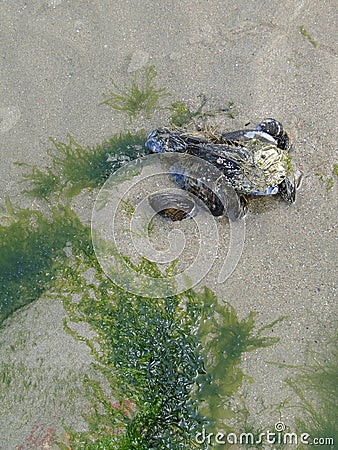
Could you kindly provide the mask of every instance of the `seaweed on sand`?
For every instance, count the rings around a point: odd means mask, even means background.
[[[103,389],[97,381],[86,378],[84,382],[93,404],[93,412],[85,417],[88,424],[88,431],[80,433],[67,429],[72,449],[112,448],[130,450],[134,449],[193,448],[193,438],[194,432],[203,420],[196,411],[196,406],[190,399],[189,393],[198,373],[203,372],[203,362],[198,350],[199,343],[193,331],[196,327],[195,320],[200,313],[200,308],[193,295],[152,299],[129,294],[116,286],[104,277],[98,264],[94,261],[88,265],[96,268],[96,281],[84,287],[83,279],[79,273],[67,271],[62,282],[62,290],[69,284],[69,292],[64,298],[64,304],[72,322],[85,321],[98,334],[97,343],[88,340],[74,333],[70,323],[65,326],[71,334],[87,342],[96,360],[95,367],[103,373],[109,383],[109,391]],[[145,263],[142,268],[154,276],[162,276],[155,264]],[[73,297],[74,291],[80,295],[80,300],[74,302]]]
[[[257,330],[255,328],[255,312],[251,312],[246,319],[239,320],[235,309],[228,303],[220,304],[214,293],[207,289],[203,295],[203,301],[208,311],[208,320],[202,320],[197,333],[202,346],[208,372],[205,382],[201,384],[197,397],[200,405],[200,411],[206,416],[215,418],[212,424],[213,429],[221,429],[225,422],[234,417],[235,412],[230,407],[226,407],[225,399],[230,399],[242,385],[245,379],[250,381],[250,377],[244,374],[240,366],[243,353],[249,352],[273,345],[280,340],[275,337],[265,337],[263,333],[285,318],[281,317]],[[194,294],[198,299],[202,294],[196,293]]]
[[[318,47],[318,43],[312,38],[305,28],[304,25],[300,25],[302,26],[299,26],[299,30],[302,35],[307,39],[308,39],[311,44],[316,48]]]
[[[101,105],[105,104],[115,110],[122,111],[127,113],[131,122],[140,111],[145,111],[146,117],[150,118],[152,112],[160,99],[170,95],[166,88],[157,88],[154,83],[157,73],[152,64],[141,73],[141,80],[139,81],[136,75],[130,86],[125,85],[122,89],[112,80],[112,85],[114,89],[106,95],[107,98],[99,104]]]
[[[140,131],[136,133],[127,132],[113,135],[112,137],[101,144],[94,147],[87,146],[83,147],[68,133],[68,142],[66,143],[50,139],[53,145],[48,151],[51,161],[51,167],[47,167],[40,169],[36,166],[19,163],[17,164],[30,168],[29,172],[23,175],[23,181],[29,181],[30,187],[23,191],[32,197],[49,199],[52,194],[58,194],[62,193],[69,197],[79,194],[84,188],[94,189],[102,186],[111,173],[115,171],[125,163],[131,160],[145,155],[147,151],[144,146],[146,138],[144,131]]]
[[[2,223],[0,227],[0,311],[0,323],[16,310],[38,298],[51,287],[65,257],[65,249],[70,243],[76,252],[89,251],[88,243],[90,243],[90,232],[89,228],[84,227],[77,216],[70,208],[61,206],[52,208],[50,219],[39,211],[35,210],[14,208],[7,198],[7,213],[1,217]]]
[[[214,412],[199,407],[202,398],[212,406],[220,403],[224,396],[229,398],[237,391],[245,377],[239,366],[242,353],[273,344],[278,340],[260,336],[272,323],[254,333],[254,313],[247,320],[239,321],[236,312],[230,305],[218,306],[218,298],[206,287],[203,292],[188,291],[180,295],[157,299],[146,298],[130,294],[119,288],[105,278],[97,262],[93,261],[87,265],[96,269],[95,280],[86,285],[81,274],[67,270],[61,278],[64,295],[64,305],[72,322],[86,322],[97,335],[96,343],[73,331],[71,322],[65,322],[66,328],[73,336],[86,342],[89,346],[96,361],[95,366],[105,377],[110,385],[108,390],[96,381],[85,378],[84,382],[93,406],[92,413],[85,416],[89,429],[84,432],[77,432],[66,427],[72,449],[114,448],[118,450],[204,448],[196,440],[196,433],[213,420]],[[140,269],[155,277],[162,276],[155,264],[145,261]],[[222,316],[223,324],[219,324],[218,314]],[[213,355],[214,362],[209,361],[210,351]],[[81,298],[74,301],[74,293]],[[59,443],[61,448],[66,449],[63,443]],[[84,260],[84,270],[87,264]]]
[[[328,353],[310,352],[311,359],[311,363],[303,367],[295,367],[296,371],[296,375],[292,378],[288,378],[286,382],[294,391],[300,400],[301,416],[297,421],[297,427],[300,433],[309,433],[309,443],[315,438],[317,439],[317,445],[313,441],[312,446],[317,446],[323,449],[334,449],[338,439],[338,428],[337,424],[338,404],[338,387],[337,383],[338,363],[338,351],[336,347],[338,334],[336,333]],[[307,444],[304,448],[308,448]]]

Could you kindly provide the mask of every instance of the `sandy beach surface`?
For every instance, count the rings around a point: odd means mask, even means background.
[[[329,178],[337,159],[337,45],[336,40],[337,20],[336,2],[329,0],[244,1],[240,0],[168,1],[49,0],[5,1],[0,4],[1,34],[0,139],[1,143],[0,194],[2,206],[6,196],[10,196],[15,204],[31,206],[33,201],[21,195],[21,168],[14,165],[15,161],[45,165],[50,136],[63,141],[69,131],[82,145],[94,145],[124,129],[151,128],[160,125],[165,113],[160,113],[152,120],[139,115],[131,127],[127,116],[98,105],[113,79],[119,86],[131,82],[134,72],[152,63],[158,72],[158,85],[167,87],[175,100],[184,100],[196,105],[201,94],[207,96],[211,107],[222,108],[233,102],[236,109],[236,118],[228,127],[256,124],[265,117],[274,117],[284,124],[292,138],[294,164],[305,173],[302,188],[294,205],[272,200],[255,201],[246,219],[246,235],[243,254],[233,275],[223,285],[216,282],[216,271],[210,271],[202,283],[214,290],[222,301],[229,301],[243,318],[257,310],[257,324],[261,326],[286,314],[288,318],[266,333],[281,337],[277,345],[248,354],[243,362],[243,370],[255,379],[247,395],[248,409],[257,415],[258,425],[263,428],[280,419],[289,426],[293,427],[294,413],[292,409],[272,419],[259,412],[264,404],[271,405],[282,401],[288,394],[282,380],[289,373],[267,363],[272,360],[290,365],[305,363],[307,347],[321,351],[332,333],[337,316],[336,295],[337,223],[337,177],[330,191],[316,174]],[[87,401],[81,389],[82,374],[90,372],[91,357],[85,344],[77,342],[63,330],[62,320],[65,315],[61,302],[43,298],[13,314],[0,330],[0,365],[20,368],[14,376],[17,388],[2,396],[0,422],[0,450],[13,450],[26,441],[36,423],[62,432],[62,420],[82,426],[80,413]],[[317,45],[300,32],[302,25]]]

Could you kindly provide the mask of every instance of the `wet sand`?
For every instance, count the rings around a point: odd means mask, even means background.
[[[212,108],[224,107],[232,100],[238,113],[234,124],[255,124],[265,117],[274,117],[283,122],[293,139],[293,163],[305,173],[304,181],[295,205],[289,206],[281,202],[255,201],[246,219],[246,238],[243,255],[233,275],[222,285],[216,284],[216,273],[210,272],[203,283],[215,290],[221,300],[230,302],[243,318],[251,311],[258,311],[257,324],[263,325],[287,314],[286,322],[276,325],[271,334],[281,338],[280,344],[246,355],[243,368],[255,381],[247,397],[249,409],[257,412],[257,419],[263,428],[280,419],[278,413],[272,418],[258,413],[264,403],[269,405],[280,402],[287,394],[281,381],[287,374],[267,362],[274,361],[296,364],[304,363],[308,346],[316,350],[323,349],[337,317],[335,273],[336,248],[337,179],[329,192],[315,173],[329,177],[337,160],[336,146],[337,91],[334,83],[337,73],[335,38],[336,10],[334,1],[227,1],[177,2],[127,1],[123,2],[93,1],[36,0],[29,2],[3,2],[0,8],[3,26],[2,36],[0,127],[1,150],[0,187],[1,202],[9,194],[17,204],[31,206],[32,201],[20,195],[20,169],[12,163],[16,161],[45,165],[50,136],[64,141],[69,131],[82,145],[93,145],[126,128],[153,128],[161,123],[164,112],[149,120],[141,116],[130,126],[127,116],[98,105],[109,88],[111,78],[119,85],[130,82],[134,71],[151,64],[157,69],[159,85],[166,86],[175,99],[198,103],[200,94],[206,95]],[[69,337],[62,328],[63,310],[60,304],[42,299],[15,314],[0,332],[1,349],[0,361],[39,369],[46,390],[44,402],[29,397],[18,400],[8,396],[0,420],[0,450],[13,450],[26,440],[36,421],[60,429],[60,418],[71,418],[84,400],[80,395],[64,402],[67,389],[59,378],[60,371],[72,370],[75,385],[79,384],[83,374],[90,369],[90,358],[87,348]],[[60,391],[48,400],[49,380],[55,377],[61,384]],[[299,30],[301,24],[317,43],[317,48]],[[294,418],[291,412],[281,420],[292,427]],[[16,351],[18,336],[23,336],[20,349]]]

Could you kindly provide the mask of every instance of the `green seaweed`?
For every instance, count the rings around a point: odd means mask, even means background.
[[[31,190],[24,189],[23,193],[27,194],[32,197],[39,198],[47,200],[52,194],[58,191],[61,181],[59,174],[55,173],[49,166],[42,170],[35,166],[24,163],[20,163],[18,162],[15,164],[28,168],[31,172],[23,174],[21,182],[25,182],[28,181],[31,185]]]
[[[333,170],[333,174],[336,176],[338,176],[338,163],[337,163],[335,164],[334,165]]]
[[[68,207],[59,206],[51,209],[51,219],[39,211],[26,209],[14,208],[8,199],[7,204],[7,212],[2,218],[2,222],[7,222],[0,225],[0,251],[1,255],[0,262],[0,323],[17,309],[39,298],[45,291],[51,287],[65,257],[65,247],[71,244],[76,252],[89,250],[90,236],[90,230],[82,225],[75,213]]]
[[[141,131],[134,134],[127,132],[114,135],[102,144],[95,147],[82,146],[68,133],[68,138],[69,142],[66,143],[50,139],[53,145],[48,151],[51,161],[51,167],[47,167],[42,170],[35,166],[23,165],[30,168],[30,172],[23,175],[23,181],[28,181],[32,187],[23,191],[29,195],[35,197],[48,199],[53,194],[58,194],[62,193],[69,197],[76,195],[86,188],[92,189],[101,187],[111,173],[115,171],[125,163],[129,161],[145,155],[147,151],[144,146],[145,138],[145,132]]]
[[[248,376],[244,374],[240,366],[242,354],[272,345],[278,342],[279,338],[266,337],[262,335],[266,330],[270,329],[286,317],[281,317],[269,324],[255,331],[255,320],[256,313],[251,312],[247,318],[240,321],[234,308],[228,303],[220,305],[218,299],[213,292],[206,288],[204,295],[206,317],[202,317],[201,324],[198,331],[198,336],[203,348],[203,352],[206,361],[205,365],[208,374],[204,383],[202,383],[197,396],[203,416],[216,418],[211,426],[221,429],[225,421],[231,418],[234,414],[230,408],[226,406],[226,399],[231,398],[241,386],[245,379],[250,380]],[[199,293],[193,294],[198,297]]]
[[[319,172],[314,174],[319,178],[320,181],[326,185],[326,190],[329,191],[333,188],[335,181],[335,177],[338,176],[338,164],[334,164],[332,171],[330,176],[325,176],[321,173]]]
[[[64,294],[64,305],[72,321],[86,321],[98,335],[99,351],[93,342],[75,334],[68,323],[66,327],[74,336],[87,342],[97,362],[94,367],[101,371],[109,382],[110,390],[109,395],[104,391],[99,383],[93,380],[85,379],[89,395],[93,403],[94,413],[85,417],[90,431],[81,433],[68,429],[71,444],[74,449],[101,448],[132,449],[193,448],[194,443],[193,439],[194,433],[204,420],[196,412],[196,406],[191,402],[189,393],[198,373],[203,371],[203,363],[198,350],[199,343],[193,332],[200,308],[192,294],[155,299],[145,298],[129,294],[105,279],[96,261],[89,261],[85,263],[96,268],[97,281],[85,287],[80,273],[67,270],[60,280],[63,290],[69,282],[69,294]],[[162,276],[155,265],[149,262],[140,269],[155,277]],[[81,299],[74,302],[73,293],[81,295]],[[125,404],[132,406],[126,412]]]
[[[294,390],[300,401],[301,416],[297,421],[297,427],[300,433],[307,433],[310,435],[309,442],[316,438],[323,440],[321,445],[312,443],[312,446],[317,446],[323,449],[333,449],[338,441],[338,427],[336,419],[338,412],[338,387],[337,383],[338,363],[338,351],[336,347],[337,335],[333,339],[333,348],[327,353],[310,352],[312,362],[306,366],[302,367],[295,367],[297,370],[295,377],[284,380]],[[300,450],[309,446],[299,446]]]
[[[291,174],[293,170],[293,166],[291,157],[287,154],[286,154],[284,158],[284,160],[286,168],[287,173]]]
[[[144,111],[147,118],[149,118],[158,102],[162,97],[166,97],[170,95],[166,88],[156,88],[154,81],[157,76],[157,73],[152,64],[141,73],[141,81],[139,82],[136,75],[130,87],[126,85],[121,89],[113,80],[111,82],[114,90],[109,92],[106,96],[107,98],[99,104],[101,105],[105,104],[115,110],[122,111],[127,113],[131,122],[140,111]]]
[[[195,111],[191,111],[186,102],[180,101],[173,102],[169,108],[172,113],[170,119],[170,123],[175,126],[180,127],[184,127],[192,122],[197,119],[201,119],[203,120],[211,116],[215,116],[219,112],[226,113],[224,114],[231,118],[235,118],[235,113],[234,104],[231,102],[229,102],[227,107],[222,109],[218,111],[205,111],[203,110],[207,101],[207,100],[204,96],[200,105]]]
[[[302,35],[307,39],[308,39],[311,44],[316,48],[318,47],[318,43],[312,38],[306,30],[304,26],[302,24],[300,27],[299,25],[299,30]]]
[[[186,102],[178,101],[172,103],[170,107],[172,113],[170,118],[170,122],[175,126],[182,127],[188,124],[194,120],[192,119],[201,118],[211,114],[207,112],[203,112],[203,109],[206,103],[206,99],[204,97],[201,104],[196,111],[191,111],[188,106]]]
[[[329,177],[327,180],[326,188],[328,192],[329,191],[332,189],[332,188],[334,184],[334,182],[333,177]]]
[[[88,432],[77,432],[67,427],[72,449],[102,448],[131,449],[194,448],[197,444],[195,437],[198,431],[215,417],[229,419],[228,409],[224,406],[224,398],[231,398],[241,385],[245,376],[239,367],[242,353],[274,344],[279,339],[263,337],[262,333],[273,326],[278,320],[254,332],[254,314],[250,314],[247,320],[239,321],[235,310],[229,305],[219,306],[217,297],[206,287],[203,292],[188,291],[182,295],[152,299],[129,294],[106,279],[96,261],[88,259],[80,271],[68,270],[59,278],[63,292],[63,302],[71,321],[65,324],[66,329],[76,338],[86,342],[96,360],[95,368],[105,376],[109,383],[109,394],[97,381],[86,378],[87,393],[93,404],[93,413],[84,417],[88,424]],[[98,337],[94,342],[73,332],[71,322],[87,322]],[[137,269],[141,272],[156,277],[163,276],[154,263],[145,260]],[[86,285],[81,273],[88,266],[96,269],[96,281]],[[208,410],[199,406],[202,401],[211,406]],[[74,302],[74,293],[81,297]],[[226,410],[225,416],[219,413]]]

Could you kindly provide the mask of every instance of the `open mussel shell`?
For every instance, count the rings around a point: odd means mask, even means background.
[[[148,199],[149,203],[156,213],[173,221],[179,221],[187,218],[191,218],[195,216],[197,212],[197,206],[193,199],[188,197],[188,195],[183,193],[157,193],[150,195]]]

